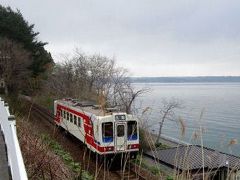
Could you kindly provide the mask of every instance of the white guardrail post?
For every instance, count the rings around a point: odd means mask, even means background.
[[[16,121],[14,116],[9,114],[9,108],[8,104],[3,101],[0,96],[0,122],[5,139],[5,141],[7,149],[8,162],[10,167],[12,179],[15,180],[28,180],[27,175],[20,148],[16,130]]]

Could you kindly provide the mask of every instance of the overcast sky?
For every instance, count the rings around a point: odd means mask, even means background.
[[[31,23],[35,24],[35,30],[40,32],[39,40],[46,41],[49,43],[46,47],[52,54],[57,63],[59,60],[59,54],[64,53],[71,53],[76,46],[83,51],[89,53],[99,53],[110,57],[114,57],[119,65],[128,68],[133,76],[188,76],[211,75],[240,75],[240,0],[121,0],[11,0],[0,0],[1,4],[5,6],[8,5],[14,9],[18,8],[22,13],[25,19]]]

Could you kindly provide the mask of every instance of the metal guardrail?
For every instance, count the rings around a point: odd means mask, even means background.
[[[0,96],[0,122],[1,128],[3,132],[7,149],[7,153],[8,161],[11,173],[11,176],[13,180],[28,180],[26,171],[21,152],[18,139],[17,137],[16,126],[16,121],[14,116],[9,114],[9,109],[8,104],[3,101]]]

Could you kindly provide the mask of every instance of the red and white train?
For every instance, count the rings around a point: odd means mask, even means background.
[[[130,158],[135,158],[137,153],[139,150],[139,134],[138,119],[132,115],[121,112],[114,112],[114,108],[108,108],[105,112],[97,106],[90,103],[84,102],[80,102],[68,98],[66,99],[58,100],[54,101],[54,107],[55,123],[63,128],[74,136],[80,140],[92,151],[100,155],[113,155],[125,153],[130,153]]]

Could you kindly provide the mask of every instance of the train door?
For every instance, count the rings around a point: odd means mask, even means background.
[[[116,131],[115,138],[115,143],[116,151],[122,151],[126,150],[127,145],[126,140],[126,123],[116,123],[115,126],[115,133]]]

